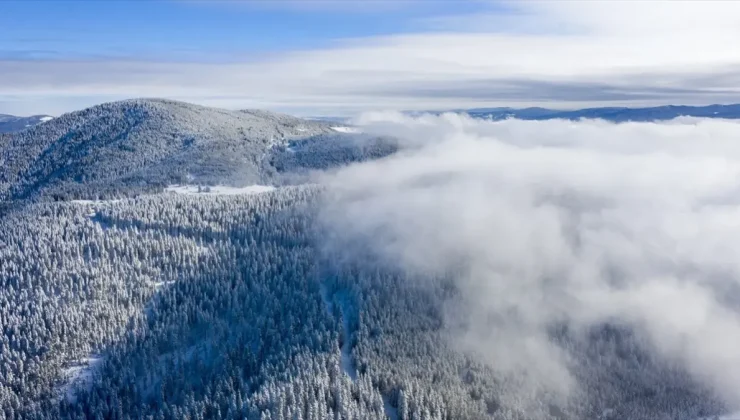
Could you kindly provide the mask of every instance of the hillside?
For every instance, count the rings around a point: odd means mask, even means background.
[[[123,196],[149,191],[157,191],[169,184],[190,182],[208,184],[222,183],[251,184],[266,180],[263,159],[272,146],[288,141],[333,132],[328,124],[303,120],[289,116],[262,111],[227,111],[167,100],[139,99],[105,104],[63,115],[47,123],[16,133],[0,135],[0,199],[15,200],[41,197],[61,199]]]
[[[50,121],[53,117],[46,115],[36,115],[28,117],[21,117],[10,115],[0,114],[0,133],[7,133],[19,131],[32,127],[41,123]]]

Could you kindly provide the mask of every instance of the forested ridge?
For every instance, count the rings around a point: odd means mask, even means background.
[[[294,139],[299,139],[333,132],[328,124],[303,120],[285,115],[261,111],[230,111],[159,99],[136,99],[104,104],[60,116],[48,122],[17,133],[0,134],[0,200],[43,199],[47,200],[112,198],[161,191],[165,185],[195,181],[205,184],[226,183],[250,184],[270,181],[263,161],[273,146]]]
[[[97,117],[66,116],[15,135],[0,137],[3,161],[13,163],[0,169],[0,198],[24,204],[9,207],[0,219],[0,419],[403,419],[700,419],[726,412],[723,403],[679,364],[656,356],[641,336],[618,322],[593,328],[585,340],[570,333],[567,325],[553,323],[550,338],[569,358],[569,368],[579,384],[566,398],[509,370],[501,370],[455,347],[446,311],[462,300],[452,272],[418,280],[415,275],[391,264],[382,264],[360,248],[338,256],[325,246],[325,231],[317,216],[327,195],[324,187],[310,184],[284,185],[270,192],[232,195],[170,194],[160,192],[178,174],[195,176],[204,186],[243,173],[204,152],[252,155],[258,164],[248,166],[250,183],[267,176],[278,184],[300,184],[306,172],[387,156],[400,147],[393,139],[356,136],[349,143],[322,125],[314,126],[316,133],[305,137],[304,122],[252,111],[247,118],[280,118],[279,125],[252,129],[263,133],[237,146],[201,127],[202,120],[193,120],[193,131],[210,132],[193,141],[210,141],[197,155],[183,151],[181,143],[165,154],[168,134],[157,134],[153,125],[132,137],[129,125],[119,118],[135,119],[134,128],[153,106],[161,116],[185,107],[183,121],[214,112],[177,103],[136,101],[81,111]],[[287,125],[301,129],[270,146],[274,128]],[[153,182],[141,184],[131,181],[140,175]],[[69,137],[62,132],[82,121]],[[125,150],[133,137],[136,153]],[[204,160],[193,162],[182,157],[201,156]],[[223,127],[209,119],[205,127]],[[99,125],[113,131],[95,132]]]

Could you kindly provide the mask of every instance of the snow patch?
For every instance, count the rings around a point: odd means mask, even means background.
[[[357,378],[357,370],[352,357],[352,338],[353,330],[350,319],[350,304],[345,300],[340,300],[340,308],[343,333],[342,345],[340,351],[340,358],[342,369],[350,378],[354,382]]]
[[[600,420],[603,419],[607,419],[611,417],[614,411],[614,409],[612,408],[607,408],[603,410],[601,415],[597,418]]]
[[[39,121],[43,122],[47,122],[55,118],[50,116],[46,116],[39,119]]]
[[[359,133],[362,132],[358,129],[353,127],[341,126],[335,126],[330,128],[333,130],[342,133]]]
[[[254,185],[242,187],[234,187],[221,185],[215,186],[203,186],[186,184],[184,185],[171,185],[165,188],[165,192],[180,194],[193,194],[216,195],[229,195],[252,194],[268,192],[274,190],[275,186],[263,185]]]
[[[61,389],[61,392],[68,402],[72,402],[76,401],[78,391],[84,389],[89,391],[92,385],[93,376],[96,370],[100,368],[103,358],[98,356],[92,356],[75,362],[64,370],[63,377],[65,382]]]
[[[338,304],[342,325],[342,345],[340,349],[340,364],[343,370],[350,378],[354,382],[357,378],[357,370],[352,359],[351,351],[352,349],[351,344],[352,330],[348,313],[349,304],[345,301],[339,298]],[[323,283],[320,287],[320,295],[323,303],[328,314],[334,318],[335,312],[334,300],[337,296],[331,294],[328,287]]]
[[[122,201],[118,199],[113,199],[115,200],[71,200],[72,203],[83,205],[104,205],[116,203]]]
[[[321,284],[320,289],[320,294],[323,302],[325,306],[327,312],[330,316],[334,316],[333,302],[332,304],[331,298],[328,287],[324,284]]]
[[[97,209],[102,206],[113,204],[122,201],[118,199],[113,200],[71,200],[72,203],[80,205],[89,206],[91,210],[87,213],[87,217],[92,218],[97,216]]]
[[[717,417],[708,417],[700,419],[701,420],[712,420],[716,419],[721,420],[740,420],[740,411],[737,412],[719,416]]]
[[[342,319],[344,337],[340,356],[342,369],[350,378],[354,382],[357,378],[357,371],[351,356],[351,332],[349,326],[349,322],[345,315]]]
[[[156,290],[158,290],[165,286],[171,285],[175,283],[174,279],[169,281],[160,281],[154,282],[152,283]]]
[[[388,396],[384,395],[383,394],[382,399],[383,399],[384,411],[387,417],[391,420],[399,420],[399,416],[398,411],[390,402],[390,398]]]

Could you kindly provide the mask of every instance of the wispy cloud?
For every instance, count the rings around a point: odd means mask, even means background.
[[[308,112],[319,109],[342,112],[353,109],[382,108],[424,108],[516,104],[545,104],[559,107],[616,103],[689,103],[737,101],[740,94],[737,81],[740,76],[740,50],[735,45],[740,36],[740,4],[733,2],[648,1],[644,2],[544,2],[497,2],[497,12],[435,19],[415,34],[340,40],[331,48],[284,53],[228,63],[186,63],[109,60],[80,61],[0,59],[0,98],[23,94],[44,97],[107,95],[203,98],[202,102],[214,105],[238,105],[303,108]]]

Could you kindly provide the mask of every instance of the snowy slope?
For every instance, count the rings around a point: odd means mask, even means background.
[[[38,115],[27,117],[21,117],[10,115],[0,114],[0,133],[7,133],[19,131],[35,126],[38,124],[52,120],[54,117],[46,115]]]
[[[193,182],[205,185],[248,185],[269,182],[270,172],[264,161],[272,146],[333,132],[329,123],[308,121],[286,115],[257,110],[233,111],[205,107],[174,101],[154,99],[136,99],[105,104],[61,116],[24,131],[0,136],[0,199],[21,200],[38,198],[47,199],[103,199],[161,191],[166,185]]]

